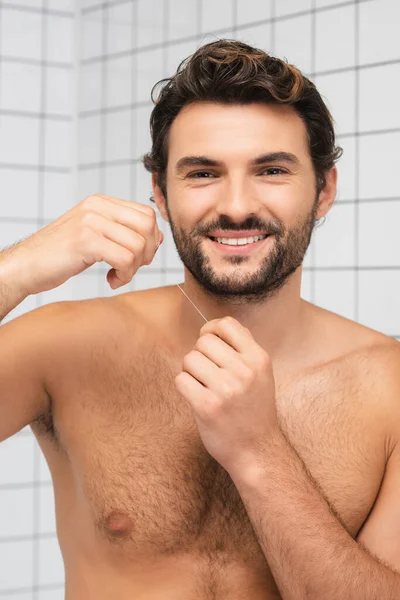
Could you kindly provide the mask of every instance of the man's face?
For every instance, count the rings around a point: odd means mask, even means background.
[[[301,264],[310,241],[317,209],[315,174],[309,153],[305,125],[299,116],[289,107],[257,104],[245,105],[226,105],[207,103],[195,103],[183,108],[171,126],[168,149],[168,162],[166,178],[167,198],[166,211],[178,253],[183,263],[200,285],[211,294],[231,304],[260,303],[280,289],[291,275]],[[243,241],[250,236],[267,234],[266,238],[258,242],[232,246],[210,239],[213,234],[217,237],[236,237],[239,233]]]

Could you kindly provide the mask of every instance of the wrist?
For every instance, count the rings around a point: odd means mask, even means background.
[[[0,320],[1,320],[18,305],[30,295],[24,287],[21,280],[21,270],[17,262],[8,255],[0,254]]]

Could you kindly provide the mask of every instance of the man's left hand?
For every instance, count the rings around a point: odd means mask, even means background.
[[[208,452],[229,472],[243,468],[258,455],[269,439],[279,428],[277,417],[275,398],[275,385],[271,361],[269,355],[254,339],[250,331],[232,317],[225,317],[210,321],[201,328],[200,336],[193,349],[183,358],[183,370],[175,378],[176,389],[188,402],[192,407],[202,441]]]

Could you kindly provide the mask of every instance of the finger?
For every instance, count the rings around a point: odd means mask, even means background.
[[[215,389],[216,385],[220,379],[223,371],[201,353],[195,350],[193,350],[186,355],[183,360],[183,366],[182,371],[188,373],[203,385],[209,389]]]
[[[212,393],[192,376],[186,372],[182,371],[175,378],[175,385],[178,392],[185,398],[195,411],[196,415],[200,415],[207,405],[212,403],[213,399]]]
[[[103,194],[95,194],[94,197],[102,198],[116,204],[130,208],[132,207],[138,210],[147,214],[151,214],[155,210],[151,207],[135,201],[122,199]]]
[[[200,352],[210,360],[214,362],[218,367],[226,369],[240,370],[242,366],[241,357],[232,347],[219,337],[212,333],[207,332],[198,339],[193,349]]]
[[[243,326],[235,319],[229,316],[221,319],[215,319],[207,323],[201,328],[200,333],[201,336],[207,333],[212,333],[219,337],[239,353],[244,354],[249,352],[249,345],[257,344],[256,343],[249,330]]]
[[[144,259],[146,264],[150,263],[153,257],[159,241],[162,237],[162,234],[158,227],[155,215],[155,213],[149,214],[131,206],[123,206],[107,201],[102,200],[101,204],[93,202],[90,206],[90,210],[122,225],[124,225],[140,235],[145,239],[146,245],[144,253]]]
[[[115,270],[110,274],[111,280],[117,279],[120,285],[124,285],[130,282],[138,267],[137,260],[132,252],[126,248],[94,232],[92,241],[87,242],[87,254],[92,257],[91,262],[99,262],[103,261],[110,265]]]
[[[95,220],[93,221],[93,225],[97,232],[101,234],[106,238],[130,250],[133,255],[136,264],[140,265],[144,264],[144,253],[146,241],[143,236],[129,228],[105,217],[97,213]]]

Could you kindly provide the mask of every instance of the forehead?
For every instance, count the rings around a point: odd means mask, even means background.
[[[187,105],[179,112],[170,129],[168,148],[168,164],[173,165],[184,155],[210,155],[228,160],[230,156],[252,157],[263,152],[288,151],[294,153],[303,161],[309,154],[306,128],[302,119],[291,107],[280,105],[251,104],[247,105],[228,105],[204,102]]]

